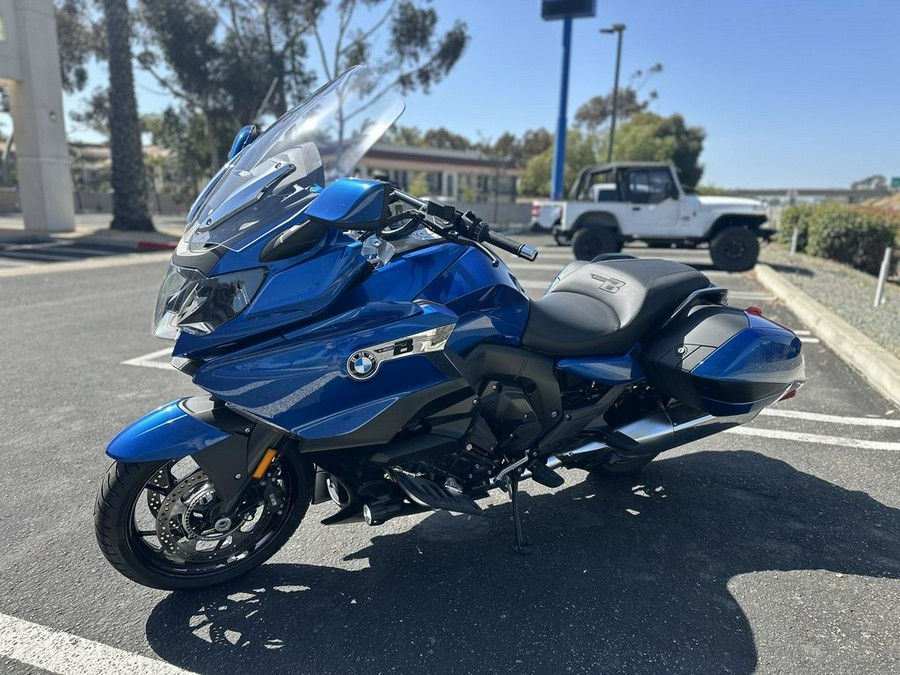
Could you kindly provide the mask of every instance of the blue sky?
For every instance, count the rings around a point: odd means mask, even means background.
[[[702,182],[727,187],[843,186],[874,173],[900,176],[900,1],[881,0],[598,0],[597,18],[574,21],[569,116],[589,97],[612,90],[616,38],[598,33],[599,28],[618,22],[627,24],[623,45],[622,76],[661,61],[665,70],[647,86],[660,94],[652,110],[664,115],[679,111],[689,123],[706,127],[708,137],[701,159],[707,168]],[[400,123],[425,128],[442,126],[475,139],[540,127],[555,128],[559,94],[562,23],[541,21],[539,0],[433,0],[444,26],[459,18],[467,23],[473,40],[452,73],[429,94],[410,94]],[[138,75],[137,93],[141,112],[158,111],[168,103],[146,76]],[[68,97],[67,106],[77,105],[77,98]]]

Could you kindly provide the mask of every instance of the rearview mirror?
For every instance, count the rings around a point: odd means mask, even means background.
[[[236,135],[228,155],[228,162],[236,156],[247,146],[251,144],[259,135],[259,130],[257,126],[251,124],[240,129]]]
[[[376,230],[383,224],[390,214],[388,193],[390,186],[380,181],[351,178],[346,178],[335,181],[325,188],[303,213],[311,220],[321,222],[348,230]]]

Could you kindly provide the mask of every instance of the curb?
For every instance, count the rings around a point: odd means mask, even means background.
[[[900,409],[900,360],[821,304],[811,298],[769,266],[759,263],[755,269],[757,280],[778,297],[829,347],[847,364],[862,374],[869,384]]]
[[[101,235],[88,235],[79,239],[79,243],[83,245],[92,245],[127,251],[139,250],[144,251],[170,251],[176,249],[177,245],[177,241],[150,238],[146,239],[138,239],[126,237],[113,237]]]

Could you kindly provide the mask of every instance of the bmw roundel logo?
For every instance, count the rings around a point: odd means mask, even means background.
[[[374,376],[378,369],[379,362],[375,354],[367,350],[361,350],[351,355],[347,362],[347,370],[349,375],[353,378],[359,380],[364,380]]]

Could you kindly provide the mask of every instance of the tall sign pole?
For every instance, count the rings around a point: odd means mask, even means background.
[[[626,27],[625,24],[614,24],[611,28],[599,30],[601,33],[612,34],[618,33],[617,52],[614,83],[612,113],[610,136],[608,148],[607,162],[612,163],[617,114],[618,92],[622,42],[623,33]]]
[[[572,20],[570,16],[563,19],[563,55],[560,96],[559,113],[556,132],[551,185],[551,200],[561,200],[564,188],[564,171],[566,152],[567,118],[567,106],[569,71],[571,47],[571,36]]]
[[[596,0],[542,0],[541,14],[544,20],[563,20],[563,56],[559,112],[555,140],[553,162],[551,177],[551,199],[558,200],[562,198],[564,189],[564,173],[566,154],[567,110],[568,87],[571,46],[572,18],[595,17],[596,7]]]

